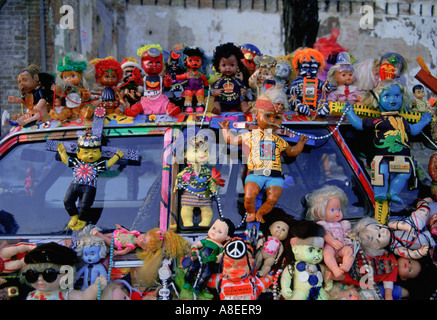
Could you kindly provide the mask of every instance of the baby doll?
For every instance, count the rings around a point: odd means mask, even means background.
[[[264,221],[263,216],[269,213],[276,204],[282,192],[284,183],[284,178],[282,174],[281,159],[281,155],[283,152],[290,157],[295,157],[301,153],[308,138],[303,134],[295,146],[291,146],[281,137],[273,132],[279,129],[283,121],[284,107],[288,103],[287,99],[282,90],[271,88],[258,98],[254,106],[255,116],[259,128],[237,136],[229,132],[229,119],[219,123],[223,136],[227,143],[234,145],[240,145],[245,144],[250,150],[248,161],[248,168],[249,174],[246,178],[245,183],[245,200],[244,204],[247,214],[246,221],[249,222],[256,220],[262,224]],[[262,188],[266,188],[266,193],[267,199],[257,211],[256,209],[256,199]]]
[[[214,99],[213,108],[211,112],[220,115],[222,111],[240,111],[246,114],[250,113],[250,109],[245,98],[247,94],[247,89],[242,80],[237,77],[237,73],[245,68],[241,60],[242,60],[243,56],[239,48],[234,44],[229,42],[218,46],[214,49],[213,64],[216,71],[220,71],[221,77],[213,83],[211,88]]]
[[[351,246],[351,241],[347,237],[351,229],[351,223],[347,220],[343,220],[343,212],[346,207],[348,202],[347,197],[343,190],[335,186],[327,185],[307,195],[306,198],[308,204],[307,219],[313,220],[324,227],[326,231],[324,238],[325,242],[323,253],[324,262],[336,278],[349,270],[354,262],[354,257],[353,250]],[[337,256],[341,256],[341,264],[337,264]]]
[[[52,242],[39,245],[25,255],[25,260],[26,266],[20,272],[21,281],[36,289],[27,295],[27,300],[96,300],[98,296],[99,290],[104,290],[106,286],[107,282],[104,276],[97,277],[95,282],[83,291],[73,290],[72,283],[64,280],[68,273],[64,275],[61,271],[62,267],[69,266],[74,273],[74,267],[78,261],[75,251],[65,246]],[[71,285],[70,289],[63,287]]]
[[[88,225],[81,230],[78,235],[79,240],[76,248],[77,256],[82,258],[85,265],[78,270],[76,277],[76,281],[83,276],[83,280],[82,291],[87,288],[96,281],[97,277],[102,276],[107,277],[107,271],[102,261],[106,256],[108,251],[106,244],[103,239],[100,238],[91,234],[91,231],[96,227],[92,225]]]
[[[123,152],[119,150],[108,160],[102,159],[101,140],[90,133],[86,133],[78,138],[76,157],[70,156],[67,153],[65,147],[61,142],[57,144],[57,149],[63,163],[69,167],[73,168],[73,180],[68,189],[64,199],[64,205],[71,219],[67,226],[73,230],[80,230],[85,226],[87,222],[97,223],[98,217],[93,216],[91,208],[95,199],[98,175],[113,166],[119,160],[124,156]],[[77,199],[82,199],[79,210],[76,205]]]
[[[411,111],[415,112],[419,112],[423,113],[424,112],[431,111],[432,113],[430,102],[426,99],[424,86],[420,84],[413,86],[412,91],[413,94],[415,98],[412,103],[412,106]]]
[[[191,263],[189,266],[185,275],[185,280],[184,289],[191,289],[196,295],[204,289],[205,289],[210,276],[211,276],[214,266],[221,262],[223,255],[223,246],[226,241],[233,237],[235,226],[229,219],[223,218],[218,218],[213,224],[208,231],[207,237],[194,243],[191,248]]]
[[[275,85],[274,77],[275,77],[274,71],[275,65],[276,67],[277,62],[275,58],[267,55],[261,55],[254,58],[255,66],[256,64],[256,69],[254,73],[250,76],[249,81],[249,85],[256,93],[256,97],[258,97],[266,90],[271,87]]]
[[[330,84],[335,86],[337,88],[329,94],[327,100],[331,102],[335,101],[342,102],[348,102],[351,104],[356,104],[361,99],[361,95],[359,93],[359,88],[353,84],[355,79],[354,76],[354,68],[351,63],[350,58],[347,52],[343,52],[338,55],[336,64],[329,69],[328,74],[328,80]]]
[[[65,104],[65,98],[60,98],[62,97],[55,96],[54,98],[54,102],[53,109],[50,110],[49,115],[51,119],[59,121],[63,121],[72,117],[73,114],[72,109],[66,107]]]

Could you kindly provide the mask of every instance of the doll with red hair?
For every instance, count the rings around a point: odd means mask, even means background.
[[[104,88],[101,94],[100,98],[101,102],[100,106],[104,107],[106,110],[106,114],[116,114],[120,115],[124,113],[123,112],[124,101],[120,93],[116,87],[119,82],[123,79],[123,71],[119,62],[112,58],[108,58],[101,60],[95,65],[96,77],[96,81],[101,84]]]

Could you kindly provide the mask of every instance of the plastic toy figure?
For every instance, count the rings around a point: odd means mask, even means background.
[[[327,185],[314,191],[306,196],[307,204],[308,202],[307,218],[316,222],[324,227],[326,232],[324,237],[325,243],[323,250],[323,261],[335,277],[340,277],[344,272],[348,272],[354,261],[354,254],[351,240],[347,237],[351,229],[351,223],[347,220],[343,220],[343,212],[348,202],[347,197],[343,190],[335,186]],[[341,264],[337,264],[337,257],[341,257]]]
[[[101,101],[100,106],[104,107],[107,115],[112,114],[123,115],[124,101],[120,92],[117,87],[118,83],[123,79],[123,71],[121,68],[121,64],[112,58],[107,58],[98,62],[95,66],[96,74],[95,72],[96,81],[104,87],[103,91],[101,94],[100,99]]]
[[[136,58],[132,57],[126,57],[121,63],[121,67],[123,71],[123,80],[121,85],[119,89],[122,95],[123,100],[126,108],[130,108],[134,104],[139,102],[143,93],[143,88],[136,83],[133,78],[133,71],[136,67],[140,72],[144,73],[141,67],[138,63]],[[143,76],[146,74],[142,74]]]
[[[182,188],[183,192],[181,196],[181,216],[184,227],[193,227],[193,220],[194,208],[200,208],[202,221],[199,224],[200,227],[209,227],[213,218],[212,201],[208,194],[216,193],[218,184],[223,184],[220,179],[219,173],[214,168],[212,172],[206,165],[209,159],[209,143],[204,135],[198,134],[188,141],[186,153],[186,161],[188,165],[177,175],[177,179],[175,189]]]
[[[184,288],[192,290],[196,295],[206,288],[207,283],[212,273],[214,265],[220,263],[223,257],[223,246],[226,241],[233,237],[235,227],[229,219],[221,218],[215,221],[208,231],[208,236],[205,238],[194,243],[191,248],[191,263],[186,272]]]
[[[405,89],[399,82],[392,80],[387,80],[379,83],[375,88],[365,95],[361,102],[365,105],[377,108],[381,111],[381,116],[376,118],[369,118],[361,119],[354,112],[352,108],[349,109],[347,103],[344,109],[353,127],[359,130],[363,130],[371,134],[375,148],[375,156],[372,163],[372,184],[374,187],[376,201],[390,200],[396,203],[403,204],[403,202],[399,195],[409,180],[412,172],[411,167],[415,165],[412,163],[409,140],[410,135],[414,136],[420,133],[425,126],[432,120],[432,115],[428,112],[423,114],[419,122],[414,124],[409,124],[399,113],[408,99],[404,99]]]
[[[170,89],[164,92],[168,95],[170,101],[179,107],[182,108],[184,104],[184,96],[183,98],[184,89],[183,84],[184,80],[175,80],[177,75],[181,75],[187,71],[183,52],[187,44],[176,44],[171,50],[167,62],[166,72],[172,80],[172,84]]]
[[[83,291],[70,289],[61,289],[61,281],[64,274],[60,272],[62,267],[69,266],[73,269],[78,261],[75,251],[65,246],[52,242],[39,245],[35,248],[27,253],[24,260],[26,265],[20,272],[21,281],[36,289],[28,294],[27,300],[96,300],[98,296],[100,282],[100,289],[104,290],[107,284],[107,279],[103,276],[99,276],[93,284]],[[72,284],[67,281],[67,285]]]
[[[24,261],[25,254],[30,251],[34,249],[37,245],[32,243],[27,243],[22,242],[4,247],[0,250],[0,274],[5,273],[11,273],[16,272],[22,269],[26,265]]]
[[[277,63],[276,59],[270,56],[266,55],[261,55],[254,58],[254,62],[256,66],[255,72],[250,76],[249,81],[249,85],[256,93],[257,98],[266,90],[270,88],[275,86],[274,76],[274,69]]]
[[[199,71],[205,58],[203,52],[197,47],[186,47],[183,52],[185,56],[185,62],[188,72],[175,76],[177,81],[186,80],[185,89],[185,95],[184,106],[186,107],[185,112],[192,113],[194,110],[192,106],[193,104],[193,97],[196,97],[197,101],[197,105],[196,112],[203,112],[205,107],[205,94],[204,89],[209,86],[208,80],[206,76]]]
[[[285,267],[280,279],[281,287],[281,293],[284,299],[289,300],[329,300],[328,292],[332,289],[333,284],[333,280],[325,280],[323,276],[325,267],[321,264],[323,257],[322,250],[323,252],[324,239],[323,241],[324,230],[322,226],[315,224],[290,240],[294,257],[294,262]]]
[[[419,112],[423,113],[429,111],[433,112],[432,111],[430,102],[426,99],[425,94],[425,90],[423,85],[420,84],[418,85],[413,86],[412,91],[415,98],[412,103],[412,106],[411,111],[415,112]]]
[[[250,76],[251,75],[255,72],[256,68],[256,66],[254,60],[256,57],[262,55],[261,52],[255,45],[251,44],[244,44],[240,46],[240,49],[244,57],[240,59],[249,72]]]
[[[290,146],[284,139],[273,132],[281,126],[283,119],[284,107],[289,102],[281,90],[272,88],[268,90],[262,95],[257,100],[254,107],[255,117],[257,121],[259,129],[250,131],[239,136],[236,136],[229,132],[229,119],[219,123],[223,136],[227,142],[233,145],[242,145],[243,143],[249,147],[250,153],[248,160],[248,166],[249,174],[246,178],[245,185],[245,200],[244,205],[247,213],[246,222],[256,221],[264,222],[263,216],[269,213],[278,201],[283,189],[284,180],[281,167],[281,155],[283,152],[290,157],[295,157],[301,153],[308,138],[305,134],[301,136],[298,143],[294,146]],[[256,212],[255,201],[262,188],[266,188],[266,200]]]
[[[61,121],[67,120],[73,116],[73,112],[71,108],[66,107],[65,103],[66,99],[55,96],[54,98],[54,102],[53,109],[50,110],[49,113],[50,118],[54,120]]]
[[[348,102],[351,104],[355,104],[360,101],[361,97],[358,87],[354,85],[355,78],[354,77],[354,68],[350,60],[350,57],[347,52],[343,52],[338,54],[336,63],[328,72],[328,80],[330,84],[336,87],[334,91],[329,94],[327,100],[330,102],[334,101],[341,102]]]
[[[323,96],[331,91],[331,86],[328,81],[320,81],[317,76],[324,66],[325,60],[322,54],[317,50],[310,48],[305,48],[295,51],[293,59],[293,69],[298,75],[292,82],[290,89],[290,93],[295,107],[299,113],[309,116],[312,111],[316,111],[319,116],[326,116],[329,112],[329,108],[328,103]]]
[[[50,75],[39,71],[39,67],[35,65],[30,65],[22,70],[17,77],[18,87],[21,93],[21,97],[17,98],[12,96],[8,97],[8,102],[24,105],[26,113],[18,116],[16,116],[17,120],[9,121],[11,125],[30,126],[45,121],[48,117],[48,111],[47,102],[50,101],[50,90],[51,86],[54,82],[54,78]]]
[[[88,133],[86,133],[78,139],[76,157],[70,157],[67,153],[64,145],[60,142],[57,147],[59,154],[63,163],[69,167],[73,168],[73,180],[66,194],[64,201],[64,206],[71,218],[67,226],[73,230],[80,230],[85,226],[88,221],[95,224],[99,218],[94,217],[90,209],[94,201],[96,193],[98,175],[113,166],[118,160],[122,158],[124,154],[119,150],[108,160],[102,159],[101,142],[99,138]],[[79,210],[75,203],[77,199],[81,199],[81,204]]]
[[[290,84],[293,68],[292,70],[292,66],[290,62],[284,59],[277,59],[277,62],[274,73],[275,86],[276,86],[282,89],[286,94],[288,93],[288,89],[291,83]]]
[[[238,47],[232,43],[226,43],[216,47],[214,52],[213,61],[213,65],[216,70],[220,71],[221,77],[211,85],[212,95],[215,99],[213,105],[212,113],[219,115],[224,111],[240,111],[247,114],[251,111],[245,98],[247,94],[247,89],[242,80],[237,77],[237,73],[245,68],[241,61],[242,57],[242,53]]]
[[[108,252],[108,248],[105,242],[100,238],[91,234],[92,229],[97,227],[92,225],[88,225],[81,230],[78,235],[79,240],[76,248],[77,256],[82,258],[83,262],[85,263],[77,272],[76,277],[76,281],[83,277],[82,291],[83,291],[96,281],[97,277],[102,276],[106,278],[108,273],[102,261],[106,256]]]
[[[167,96],[163,94],[164,87],[171,87],[171,79],[169,76],[166,78],[162,78],[161,73],[163,72],[164,64],[162,49],[159,45],[145,45],[136,51],[141,58],[141,66],[146,74],[142,79],[142,77],[139,70],[134,70],[133,73],[134,81],[139,85],[143,86],[144,90],[140,102],[124,110],[125,115],[135,117],[140,114],[164,114],[175,115],[181,112],[173,103],[170,102]]]
[[[388,63],[389,64],[393,65],[394,69],[394,73],[393,78],[394,79],[401,83],[402,85],[406,86],[406,79],[405,74],[407,73],[408,69],[408,65],[406,61],[403,57],[403,56],[398,53],[392,52],[388,52],[381,56],[380,61],[379,67],[381,68],[381,66]]]
[[[65,105],[66,109],[61,113],[57,112],[60,118],[65,118],[68,114],[68,109],[71,113],[71,117],[90,119],[93,114],[93,108],[90,101],[91,95],[90,90],[97,90],[98,88],[95,77],[95,70],[94,65],[88,64],[85,58],[81,55],[73,53],[68,53],[63,59],[59,61],[57,68],[56,82],[52,89],[56,95],[54,96],[65,100]]]

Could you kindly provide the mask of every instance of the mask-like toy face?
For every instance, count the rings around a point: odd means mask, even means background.
[[[192,57],[187,57],[186,63],[188,67],[188,68],[193,69],[199,69],[201,67],[202,63],[202,61],[200,57],[196,56],[190,56]]]
[[[159,75],[163,69],[163,58],[162,54],[158,54],[160,55],[154,57],[145,52],[142,57],[141,62],[142,67],[146,73],[146,74],[151,75]]]
[[[400,109],[402,105],[403,101],[402,93],[400,87],[397,85],[393,85],[388,89],[384,89],[381,93],[379,97],[379,105],[381,109],[381,111],[396,111]]]
[[[209,152],[208,148],[199,148],[189,147],[187,150],[186,156],[187,160],[187,163],[192,164],[197,163],[202,165],[208,162],[209,156]]]
[[[307,263],[313,264],[317,264],[321,262],[323,257],[323,252],[322,248],[317,246],[311,245],[295,245],[291,247],[297,261],[303,261]]]
[[[62,79],[66,82],[72,85],[77,86],[78,86],[81,80],[81,75],[79,72],[73,71],[65,71],[63,72],[62,73]]]
[[[20,74],[17,76],[18,87],[22,94],[31,92],[33,89],[37,87],[39,83],[39,79],[37,75],[32,76],[32,74],[27,71],[25,71]]]
[[[95,162],[101,158],[102,157],[102,153],[100,149],[101,148],[78,148],[77,155],[78,158],[83,161],[89,163]]]
[[[103,86],[110,87],[114,86],[118,84],[118,78],[116,72],[112,71],[113,70],[108,70],[107,72],[106,70],[100,78],[100,82]]]
[[[299,66],[299,75],[306,78],[311,79],[315,79],[318,73],[320,65],[315,59],[311,59],[311,61],[307,62],[306,61],[302,62]]]
[[[291,70],[289,66],[285,64],[277,64],[275,71],[275,76],[282,79],[289,79],[290,75],[291,75]]]
[[[82,252],[82,258],[85,263],[90,264],[96,263],[100,261],[100,256],[99,256],[101,248],[98,246],[94,246],[88,247],[84,246]]]

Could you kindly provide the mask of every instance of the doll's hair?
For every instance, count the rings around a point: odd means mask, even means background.
[[[327,74],[327,78],[330,83],[336,86],[338,85],[337,81],[335,79],[335,75],[337,71],[340,72],[352,72],[354,76],[354,80],[355,82],[354,68],[352,64],[336,64],[330,68]]]
[[[367,91],[373,89],[377,82],[374,76],[374,72],[378,72],[379,66],[379,60],[375,58],[370,58],[361,62],[354,64],[355,73],[355,84],[360,90]]]
[[[26,72],[30,73],[32,77],[32,79],[37,75],[40,73],[40,69],[38,65],[33,64],[23,68],[20,72],[20,74]]]
[[[414,85],[412,89],[412,91],[414,94],[416,90],[419,90],[423,89],[424,91],[424,86],[420,84],[416,84],[418,85]]]
[[[322,70],[325,64],[325,59],[322,53],[315,49],[311,48],[303,48],[296,51],[295,51],[292,64],[295,72],[298,72],[299,65],[304,62],[309,62],[313,59],[317,61],[319,64],[319,71]]]
[[[275,111],[276,113],[281,114],[288,110],[289,106],[288,99],[283,90],[274,87],[269,89],[268,89],[261,94],[257,99],[254,105],[254,111],[267,112],[271,112]],[[278,100],[283,103],[283,109],[280,110],[276,108],[275,104]]]
[[[308,207],[306,217],[308,220],[319,221],[324,221],[326,218],[326,208],[328,201],[332,199],[336,199],[340,200],[341,208],[343,212],[347,206],[348,202],[347,196],[343,190],[336,186],[332,185],[328,185],[316,190],[311,193],[306,195],[305,199],[307,202]]]
[[[111,58],[107,58],[98,62],[95,66],[95,77],[98,82],[100,78],[106,71],[111,70],[115,72],[116,72],[117,76],[118,79],[122,79],[123,75],[123,71],[121,67],[121,64],[116,60]]]
[[[363,98],[361,99],[361,103],[370,107],[377,109],[379,109],[379,97],[383,90],[389,90],[393,85],[398,85],[400,89],[402,94],[403,102],[401,107],[399,111],[403,111],[408,107],[411,100],[410,96],[406,90],[405,86],[399,82],[395,80],[382,80],[384,81],[379,81],[377,85],[372,89],[368,92],[364,94]]]
[[[94,65],[90,63],[87,64],[85,57],[80,54],[74,53],[70,53],[65,57],[68,57],[68,61],[70,64],[79,65],[83,66],[79,68],[70,68],[74,70],[69,70],[62,68],[58,67],[58,71],[56,74],[56,84],[60,87],[63,92],[71,88],[75,88],[76,86],[70,84],[63,80],[62,75],[64,71],[73,71],[77,72],[81,74],[81,80],[78,86],[84,88],[91,90],[97,90],[98,86],[96,82],[95,69]],[[86,65],[85,69],[82,67]]]
[[[370,240],[367,229],[369,225],[380,225],[383,227],[387,227],[382,225],[374,218],[366,217],[359,220],[353,227],[350,234],[350,238],[359,238],[361,245],[361,247],[366,254],[372,257],[380,256],[388,251],[384,247],[376,248]]]
[[[222,44],[216,47],[213,54],[213,66],[215,70],[215,71],[219,72],[219,67],[221,58],[228,58],[233,55],[237,58],[238,68],[240,71],[244,69],[244,65],[241,61],[244,57],[243,53],[242,52],[239,47],[237,47],[234,43],[230,42],[227,43],[223,44]]]
[[[92,235],[92,230],[97,229],[100,233],[101,229],[93,225],[86,225],[78,234],[79,241],[75,250],[77,253],[78,257],[82,256],[84,247],[100,247],[99,257],[102,259],[106,257],[108,250],[107,246],[105,242],[102,238]]]

